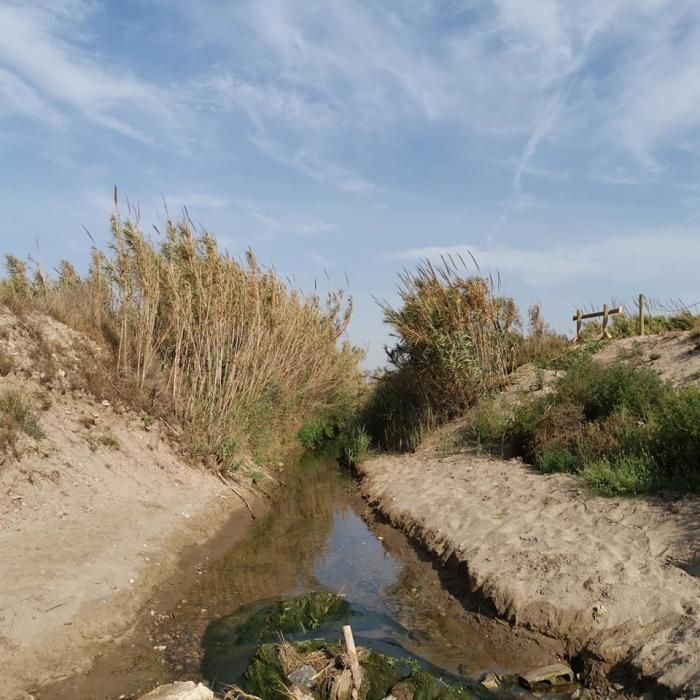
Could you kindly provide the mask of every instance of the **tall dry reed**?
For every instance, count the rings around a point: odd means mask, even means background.
[[[306,295],[284,283],[274,271],[261,267],[250,250],[242,263],[219,250],[213,235],[195,233],[189,219],[169,220],[158,244],[144,237],[136,217],[122,220],[117,210],[111,220],[112,241],[107,253],[94,249],[88,275],[82,279],[68,261],[61,264],[56,282],[29,282],[23,263],[12,258],[3,298],[25,296],[74,327],[106,339],[113,348],[119,375],[129,378],[139,395],[162,396],[176,414],[196,452],[220,456],[236,443],[263,459],[290,439],[302,419],[358,392],[362,379],[359,364],[361,352],[344,339],[352,304],[341,291],[332,292],[324,302],[316,294]]]

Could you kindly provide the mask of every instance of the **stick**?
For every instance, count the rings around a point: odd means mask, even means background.
[[[251,507],[242,494],[228,481],[218,472],[218,476],[222,483],[230,488],[241,500],[249,511],[251,515],[252,519],[257,519]]]
[[[359,696],[359,691],[362,681],[362,673],[353,636],[352,630],[350,625],[346,625],[342,627],[345,644],[350,663],[350,668],[353,679],[353,692],[352,694],[353,700],[357,700]]]

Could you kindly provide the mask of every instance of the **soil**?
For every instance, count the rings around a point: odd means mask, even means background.
[[[461,455],[443,458],[414,455],[372,459],[361,466],[364,493],[389,520],[426,546],[434,555],[459,566],[471,589],[480,593],[507,620],[566,642],[571,657],[586,651],[611,669],[620,664],[677,692],[700,685],[700,581],[686,569],[700,549],[700,498],[687,497],[675,499],[609,499],[592,495],[577,478],[563,474],[541,475],[520,462]]]
[[[98,354],[101,350],[65,326],[47,318],[20,319],[7,311],[0,312],[0,347],[5,361],[0,390],[14,390],[33,406],[45,436],[38,441],[21,435],[17,455],[0,454],[0,660],[3,681],[1,697],[20,698],[48,683],[85,670],[111,643],[127,634],[139,610],[158,587],[173,573],[185,548],[208,539],[235,513],[240,513],[240,529],[244,529],[250,519],[239,498],[211,474],[187,464],[161,426],[106,400],[98,401],[78,387],[77,376],[83,374],[86,351]]]

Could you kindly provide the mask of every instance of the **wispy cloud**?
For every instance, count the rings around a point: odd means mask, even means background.
[[[349,193],[368,193],[375,189],[374,185],[364,178],[351,170],[335,163],[323,159],[305,148],[301,148],[295,151],[281,141],[275,140],[263,132],[249,134],[250,141],[262,152],[269,157],[286,166],[295,169],[319,183],[328,184],[342,191]]]
[[[74,111],[92,123],[145,142],[151,142],[154,137],[149,127],[157,120],[161,129],[176,118],[165,91],[131,74],[127,69],[101,65],[96,58],[75,40],[81,37],[80,29],[94,8],[94,3],[78,0],[56,0],[55,4],[8,2],[0,5],[0,88],[11,106],[20,113],[58,125],[69,119]],[[143,127],[144,116],[149,126]]]
[[[664,231],[642,232],[610,237],[603,243],[597,240],[583,243],[574,243],[544,248],[503,245],[488,249],[470,245],[432,246],[408,249],[387,256],[389,260],[409,261],[427,258],[434,260],[444,256],[461,256],[467,261],[472,254],[483,271],[507,273],[508,279],[520,279],[533,289],[548,289],[569,285],[581,285],[589,281],[614,279],[616,283],[645,283],[668,279],[668,271],[673,268],[678,275],[689,272],[700,255],[700,237],[692,230],[669,229]],[[684,261],[679,262],[678,250],[683,252]],[[620,260],[626,263],[620,266]]]

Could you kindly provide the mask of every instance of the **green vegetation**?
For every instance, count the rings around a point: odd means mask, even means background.
[[[667,487],[689,490],[700,490],[700,389],[691,386],[677,392],[650,369],[625,363],[602,366],[584,353],[557,383],[550,394],[519,403],[509,415],[498,413],[493,402],[485,401],[468,415],[461,437],[466,445],[500,453],[520,454],[543,472],[564,472],[579,473],[597,489],[606,494],[636,494]]]
[[[297,438],[304,448],[311,450],[319,450],[329,443],[338,439],[352,424],[356,417],[357,407],[357,401],[352,402],[348,401],[321,412],[301,427],[297,433]]]
[[[371,439],[364,426],[356,422],[346,429],[341,435],[339,441],[339,458],[341,463],[352,468],[356,466],[369,456],[371,449]]]
[[[488,280],[464,273],[465,264],[457,265],[451,260],[444,260],[437,267],[426,261],[413,273],[405,272],[400,276],[399,295],[402,305],[397,309],[386,303],[381,304],[385,321],[390,327],[397,343],[388,353],[392,368],[378,379],[372,395],[363,412],[362,421],[375,446],[381,449],[413,450],[426,430],[462,412],[484,394],[502,386],[515,360],[516,350],[515,332],[519,323],[517,309],[511,299],[495,295]]]
[[[262,645],[244,674],[244,687],[247,692],[267,700],[287,700],[289,696],[289,674],[304,665],[312,666],[320,676],[313,691],[313,697],[324,699],[337,698],[349,698],[352,686],[344,685],[342,675],[347,663],[340,646],[316,640],[296,643],[268,644]],[[414,660],[397,659],[369,650],[359,649],[360,663],[364,676],[359,695],[365,700],[380,700],[389,696],[400,698],[419,698],[423,700],[455,700],[478,697],[476,691],[464,684],[446,682],[422,670]]]
[[[23,433],[32,439],[39,440],[44,437],[44,432],[40,426],[29,401],[24,398],[19,392],[13,389],[5,389],[0,392],[0,455],[7,453],[15,454],[19,434]]]
[[[18,430],[37,441],[45,436],[32,409],[30,402],[23,397],[18,391],[11,389],[5,389],[0,394],[0,416],[2,416],[4,425],[8,428]]]
[[[242,263],[219,250],[213,235],[195,233],[189,220],[168,221],[158,244],[145,237],[134,219],[122,220],[117,211],[111,221],[112,242],[107,252],[94,249],[88,274],[82,278],[67,260],[60,264],[57,279],[51,281],[38,269],[32,278],[25,263],[8,255],[8,277],[0,283],[0,301],[22,316],[32,309],[42,310],[92,337],[113,353],[113,367],[85,367],[86,388],[102,398],[126,401],[154,418],[165,417],[180,424],[183,440],[214,468],[232,470],[236,453],[249,454],[263,461],[277,455],[296,433],[302,416],[321,415],[347,403],[347,396],[356,396],[363,382],[359,366],[362,352],[342,339],[351,313],[351,304],[342,291],[332,292],[324,301],[314,294],[305,296],[282,280],[273,270],[262,268],[249,250]]]

